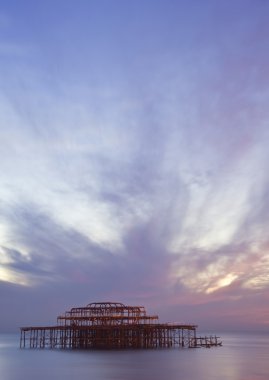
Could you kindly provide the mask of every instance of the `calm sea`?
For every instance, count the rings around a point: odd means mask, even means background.
[[[38,349],[19,349],[19,335],[0,335],[0,380],[62,380],[69,380],[73,379],[82,380],[168,380],[269,380],[269,335],[227,335],[221,334],[223,346],[208,349],[204,348],[190,349],[169,349],[118,351],[82,351]]]

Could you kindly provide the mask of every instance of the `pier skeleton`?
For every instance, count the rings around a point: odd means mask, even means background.
[[[121,303],[109,302],[104,302],[100,303],[91,303],[84,307],[79,307],[73,308],[57,318],[57,325],[53,326],[39,327],[21,327],[20,344],[20,348],[50,348],[73,349],[115,349],[138,348],[159,348],[182,347],[194,348],[195,347],[208,347],[221,345],[217,337],[196,337],[196,331],[197,325],[180,323],[159,323],[158,315],[147,315],[144,306],[127,306]]]

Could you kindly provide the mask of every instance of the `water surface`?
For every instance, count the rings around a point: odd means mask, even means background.
[[[19,349],[19,334],[7,335],[1,334],[0,339],[0,378],[4,380],[57,380],[85,379],[102,380],[184,380],[269,380],[269,335],[227,335],[222,334],[223,347],[188,349],[175,348],[171,349],[141,350],[100,351],[33,349]]]

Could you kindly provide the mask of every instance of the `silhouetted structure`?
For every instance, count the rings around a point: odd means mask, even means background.
[[[159,323],[157,315],[151,316],[146,314],[144,306],[127,306],[120,303],[104,302],[102,303],[91,303],[84,307],[73,308],[62,316],[58,316],[56,326],[40,327],[21,327],[20,348],[45,348],[100,349],[150,348],[167,347],[208,347],[221,345],[218,337],[196,337],[196,325],[175,323]]]

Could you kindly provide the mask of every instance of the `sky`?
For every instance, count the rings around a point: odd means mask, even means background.
[[[269,173],[269,2],[265,0],[20,0],[0,0],[0,298],[1,302],[0,331],[17,331],[20,326],[50,325],[56,323],[56,317],[72,307],[84,306],[91,302],[111,301],[145,306],[149,314],[158,314],[162,322],[196,323],[203,331],[269,331]]]

